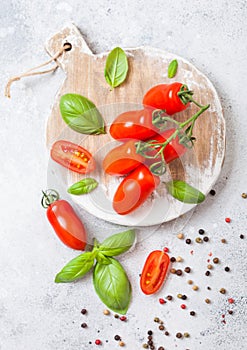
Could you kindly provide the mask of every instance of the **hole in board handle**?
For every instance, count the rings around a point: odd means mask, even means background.
[[[65,51],[69,51],[73,48],[72,47],[71,43],[65,42],[63,45],[63,47],[67,47],[65,49]]]

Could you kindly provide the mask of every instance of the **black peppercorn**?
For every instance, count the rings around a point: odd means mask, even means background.
[[[160,350],[165,350],[165,348],[161,346],[157,349]]]
[[[190,314],[191,316],[195,316],[195,312],[193,311],[191,311]]]
[[[173,298],[171,295],[168,295],[167,298],[167,300],[171,301]]]
[[[206,271],[205,275],[208,276],[210,275],[210,271]]]
[[[147,342],[149,346],[152,346],[153,345],[153,341],[151,340],[150,340]]]
[[[87,310],[86,309],[82,309],[81,312],[81,314],[85,315],[87,312]]]
[[[176,271],[176,275],[181,276],[183,272],[181,272],[183,271],[179,269],[177,270]]]
[[[209,239],[206,235],[203,239],[204,242],[208,242],[209,240]]]
[[[187,243],[185,244],[191,244],[191,239],[187,238],[185,242]]]
[[[212,189],[211,191],[210,189],[210,195],[215,196],[216,192],[216,191]]]
[[[216,265],[217,264],[219,263],[219,259],[218,258],[214,258],[213,261]]]
[[[114,338],[117,342],[118,341],[122,339],[121,338],[119,335],[115,335]]]
[[[175,257],[171,257],[170,260],[171,262],[175,262],[176,260],[176,258]]]
[[[182,298],[180,299],[185,300],[187,299],[187,296],[186,295],[182,295]]]
[[[153,338],[150,334],[148,337],[148,340],[152,340]]]
[[[119,318],[119,315],[117,314],[114,315],[115,318]]]
[[[82,323],[81,326],[83,328],[87,328],[87,324],[86,323]]]
[[[152,330],[150,330],[146,333],[149,335],[152,335],[153,334]]]
[[[203,229],[199,229],[198,232],[201,236],[202,235],[205,233],[205,230]]]
[[[240,236],[240,239],[244,239],[244,235],[242,233]]]
[[[159,331],[160,329],[161,331],[165,329],[166,328],[162,325],[160,325],[159,327]]]
[[[225,271],[228,272],[230,271],[230,268],[229,267],[225,267]]]
[[[232,312],[234,311],[230,310],[227,312],[231,315],[234,313]]]
[[[165,333],[166,336],[169,336],[169,332],[167,330]]]
[[[189,267],[187,267],[183,270],[187,273],[190,273],[191,272],[191,268]]]
[[[183,337],[182,332],[181,334],[180,332],[176,334],[177,339],[178,338],[182,338]]]

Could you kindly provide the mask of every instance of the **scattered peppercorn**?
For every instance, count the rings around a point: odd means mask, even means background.
[[[229,267],[225,267],[225,271],[228,272],[230,271],[230,268]]]
[[[167,302],[162,298],[159,298],[159,303],[163,305],[164,304]]]
[[[210,275],[210,271],[206,271],[205,275],[208,276]]]
[[[153,341],[151,340],[150,340],[146,343],[148,343],[148,345],[152,346],[153,345]]]
[[[185,267],[184,271],[187,273],[190,273],[191,272],[191,268],[189,267]]]
[[[125,316],[121,316],[120,319],[122,321],[126,321],[127,319],[127,317]]]
[[[195,239],[196,243],[202,243],[202,239],[199,237],[198,237]]]
[[[212,189],[212,191],[211,189],[209,193],[211,194],[209,195],[215,196],[216,192],[216,191]]]
[[[154,345],[151,345],[150,348],[152,350],[156,349],[155,348]]]
[[[178,256],[176,259],[177,262],[182,262],[183,260],[181,256]]]
[[[165,350],[165,348],[161,346],[157,349],[160,350]]]
[[[163,331],[165,328],[163,325],[160,325],[159,328],[159,330]]]
[[[171,301],[173,298],[171,295],[168,295],[167,298],[167,300]]]
[[[81,310],[81,314],[85,315],[87,312],[87,310],[85,308]]]
[[[119,335],[115,335],[114,338],[117,342],[118,341],[122,339],[121,338]]]
[[[146,333],[149,335],[152,335],[153,334],[152,330],[150,330]]]
[[[191,239],[187,238],[185,242],[187,243],[185,244],[191,244]]]
[[[183,233],[179,233],[177,236],[178,239],[183,239],[184,238],[184,234]]]
[[[180,332],[176,334],[177,339],[178,338],[182,338],[183,337],[182,332],[181,334]]]
[[[166,254],[167,253],[169,252],[169,248],[168,247],[164,247],[163,250]]]
[[[156,323],[160,322],[160,319],[157,317],[155,317],[154,319],[154,323],[155,321]]]
[[[187,331],[185,334],[184,332],[184,337],[187,338],[191,337],[190,336],[190,335]]]
[[[208,264],[207,267],[209,270],[213,269],[213,266],[210,264]]]
[[[209,290],[211,290],[211,287],[209,286],[206,288]]]
[[[180,308],[181,306],[181,309],[186,309],[186,305],[185,304],[181,304]]]
[[[232,304],[236,301],[232,298],[229,298],[228,301],[231,305]]]
[[[226,239],[221,239],[221,241],[224,245],[226,243]]]
[[[219,259],[218,258],[214,258],[213,261],[216,265],[217,264],[219,263]]]
[[[97,339],[95,341],[96,346],[97,345],[101,345],[101,340]]]
[[[226,293],[226,289],[225,288],[221,288],[220,291],[221,294],[225,294]]]
[[[107,309],[106,309],[103,311],[104,315],[109,315],[110,313],[111,312]]]
[[[246,199],[247,197],[247,193],[242,193],[242,196],[241,194],[242,198]]]
[[[232,222],[231,221],[231,220],[228,216],[226,219],[225,217],[225,222],[228,223]]]
[[[208,305],[209,304],[211,303],[210,299],[206,298],[205,301]]]
[[[233,313],[233,311],[232,310],[228,310],[228,312],[231,316]]]
[[[244,239],[244,235],[242,233],[240,236],[240,239]]]
[[[170,260],[171,262],[175,262],[176,260],[176,258],[175,257],[171,257]]]
[[[148,338],[148,340],[152,340],[153,339],[152,335],[150,335],[146,338]]]
[[[177,269],[179,270],[176,270],[176,275],[181,276],[183,273],[181,269]]]
[[[190,314],[191,316],[195,316],[196,313],[193,311],[191,311]]]
[[[203,229],[199,229],[198,232],[201,236],[202,235],[205,233],[205,230]]]
[[[168,336],[171,334],[167,331],[165,331],[165,335]]]
[[[148,349],[148,344],[144,343],[142,346],[143,348]]]
[[[187,282],[189,285],[193,284],[193,281],[192,280],[188,280]]]
[[[120,315],[116,314],[113,316],[118,319],[120,317],[118,316]]]
[[[126,346],[124,345],[126,344],[122,341],[121,341],[118,343],[120,347]]]
[[[187,298],[187,296],[186,295],[182,295],[182,300],[186,300]]]
[[[195,291],[196,291],[200,288],[199,287],[195,285],[191,288]]]
[[[82,323],[81,326],[83,328],[87,328],[87,324],[86,323]]]
[[[203,239],[204,242],[208,242],[209,241],[209,237],[205,236]]]
[[[176,274],[176,269],[173,268],[170,270],[171,274]]]
[[[182,294],[179,294],[176,296],[180,299],[182,299]]]

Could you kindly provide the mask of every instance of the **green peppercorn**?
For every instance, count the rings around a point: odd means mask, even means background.
[[[198,237],[194,240],[198,243],[202,243],[202,239],[199,237]]]
[[[142,346],[143,348],[148,349],[148,344],[144,343]]]
[[[190,336],[190,335],[187,331],[185,334],[184,332],[184,337],[187,338],[191,337]]]

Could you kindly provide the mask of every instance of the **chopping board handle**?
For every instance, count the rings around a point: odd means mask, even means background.
[[[69,62],[71,62],[71,58],[78,50],[82,54],[89,55],[93,55],[92,51],[91,51],[79,30],[73,23],[69,23],[71,24],[66,25],[63,29],[55,34],[46,42],[45,47],[46,51],[52,56],[57,52],[67,43],[71,44],[71,49],[66,51],[64,55],[60,56],[57,60],[58,64],[66,73]]]

